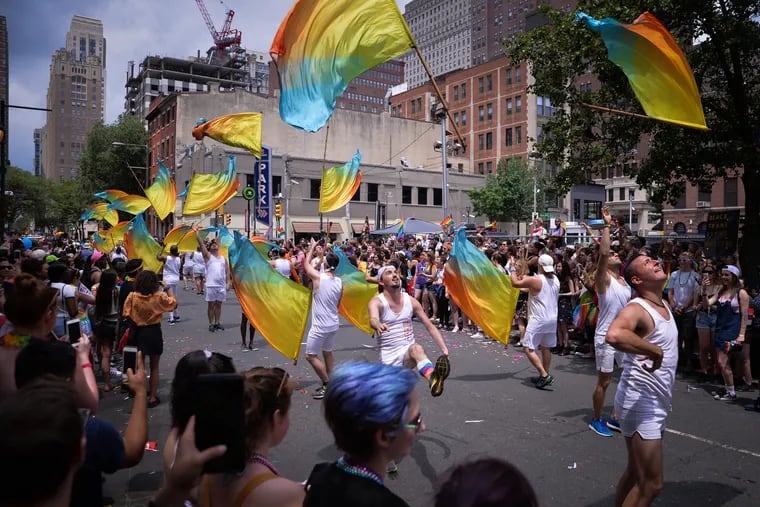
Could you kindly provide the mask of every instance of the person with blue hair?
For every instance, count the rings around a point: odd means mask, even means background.
[[[383,483],[388,465],[410,453],[416,434],[425,430],[418,397],[414,390],[417,380],[414,372],[401,367],[365,362],[350,362],[339,365],[334,371],[324,399],[325,419],[335,438],[335,444],[346,453],[336,462],[316,465],[307,481],[304,507],[340,506],[365,507],[373,506],[394,507],[408,507],[407,503],[385,487]]]

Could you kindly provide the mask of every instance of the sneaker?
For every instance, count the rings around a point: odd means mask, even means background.
[[[455,326],[452,330],[453,333],[458,333],[460,330],[461,329],[457,326]]]
[[[536,384],[541,380],[541,378],[540,376],[530,377],[530,382],[535,385]]]
[[[248,352],[249,350],[249,349],[244,342],[241,346],[241,352]]]
[[[476,339],[480,339],[484,338],[484,335],[480,332],[479,331],[471,335],[471,338]]]
[[[714,395],[714,399],[720,401],[733,401],[737,398],[736,394],[732,394],[727,393],[720,395],[721,394],[716,394]]]
[[[745,410],[749,411],[753,411],[760,412],[760,398],[759,398],[750,404],[747,404],[744,406]]]
[[[538,389],[543,389],[547,387],[553,383],[554,379],[553,375],[548,374],[544,377],[541,377],[535,384]]]
[[[211,324],[210,324],[208,328],[209,332],[215,332],[216,328],[215,325]]]
[[[618,433],[622,432],[621,429],[620,425],[618,420],[614,418],[610,418],[606,420],[606,424],[607,428],[613,431],[620,432]]]
[[[180,316],[179,315],[175,315],[174,317],[174,321],[177,322],[181,321],[180,320]]]
[[[320,400],[324,398],[325,396],[327,387],[324,384],[321,386],[315,391],[314,392],[312,396],[314,400]]]
[[[611,437],[614,435],[610,430],[605,424],[604,420],[602,418],[593,420],[589,425],[589,428],[597,434],[604,437]]]
[[[174,326],[176,322],[175,320],[171,319],[168,321],[168,325],[170,326]]]
[[[430,392],[433,397],[437,397],[442,394],[444,387],[444,382],[450,373],[450,363],[447,356],[441,355],[436,361],[434,369],[430,379]]]
[[[216,324],[214,325],[215,329],[220,330],[224,331],[222,330],[226,329],[220,324]]]
[[[399,469],[398,466],[395,461],[390,461],[387,466],[386,469],[386,473],[391,474],[393,474],[398,473]]]

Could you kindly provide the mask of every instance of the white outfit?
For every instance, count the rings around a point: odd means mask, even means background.
[[[317,290],[313,292],[311,313],[312,319],[311,327],[307,336],[306,349],[306,355],[317,355],[321,351],[331,352],[333,348],[335,335],[339,327],[338,307],[343,290],[342,281],[339,277],[321,273]]]
[[[224,302],[226,298],[227,272],[227,261],[222,255],[218,256],[210,255],[206,265],[205,298],[206,302]]]
[[[654,331],[645,340],[660,347],[663,352],[662,366],[651,373],[643,369],[645,365],[651,367],[651,360],[642,361],[640,356],[633,354],[624,354],[623,369],[615,396],[615,409],[624,436],[629,437],[638,432],[644,440],[660,440],[665,429],[665,420],[672,403],[672,392],[678,360],[678,332],[673,315],[668,307],[669,318],[665,319],[643,298],[635,298],[627,304],[639,304],[650,316],[654,323]]]
[[[184,255],[184,262],[183,266],[182,273],[187,276],[192,276],[193,272],[194,260],[193,262],[194,252],[186,252]]]
[[[201,252],[197,251],[192,254],[193,266],[193,277],[204,277],[206,272],[205,261]]]
[[[180,274],[181,260],[179,256],[168,255],[166,259],[163,270],[163,280],[171,291],[171,294],[176,297],[180,278]],[[176,306],[170,313],[170,319],[178,319],[179,317],[178,306]]]
[[[413,309],[410,295],[402,292],[403,306],[399,313],[393,312],[384,294],[377,295],[383,306],[379,316],[380,322],[389,328],[377,337],[380,360],[383,364],[398,366],[414,366],[412,365],[404,365],[404,360],[409,347],[415,343],[412,322]]]
[[[65,322],[71,318],[66,307],[65,299],[76,297],[76,292],[73,286],[59,282],[54,282],[49,284],[50,287],[58,290],[58,294],[56,298],[57,313],[56,324],[54,330],[55,334],[60,337],[66,335],[66,329]]]
[[[282,258],[278,258],[274,260],[274,266],[275,270],[283,276],[289,278],[291,274],[292,264],[288,259]]]
[[[557,338],[558,298],[560,283],[557,276],[549,277],[539,274],[538,276],[542,282],[540,292],[535,296],[529,294],[527,307],[528,317],[528,322],[523,340],[524,347],[533,350],[537,350],[539,346],[551,348],[556,346]]]
[[[606,335],[610,325],[617,315],[630,300],[631,296],[631,288],[625,282],[621,283],[614,277],[610,276],[610,282],[609,286],[604,294],[599,294],[598,317],[594,340],[596,365],[598,371],[605,373],[611,373],[614,369],[614,364],[622,365],[623,353],[606,343]]]

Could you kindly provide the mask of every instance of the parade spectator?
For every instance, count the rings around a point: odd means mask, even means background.
[[[20,261],[19,269],[21,273],[27,273],[32,275],[42,281],[46,281],[48,278],[48,264],[44,262],[44,260],[31,257],[27,257]]]
[[[95,292],[95,303],[93,311],[91,312],[93,329],[101,363],[101,370],[104,382],[104,390],[109,393],[112,389],[110,363],[115,341],[119,318],[118,302],[119,298],[119,289],[117,285],[117,275],[115,271],[108,269],[101,274],[100,283],[94,286]]]
[[[568,354],[570,350],[569,341],[569,326],[573,321],[573,311],[574,307],[573,302],[578,293],[571,269],[565,261],[555,263],[555,270],[560,282],[558,305],[558,313],[557,336],[558,337],[557,350],[558,354],[564,356]]]
[[[700,294],[700,278],[698,273],[693,270],[693,258],[687,253],[682,253],[678,258],[678,269],[671,273],[670,279],[667,288],[668,300],[674,314],[679,332],[679,365],[683,367],[689,367],[697,340],[696,324],[697,310]]]
[[[716,351],[713,343],[716,326],[716,317],[717,305],[709,305],[709,300],[713,298],[720,289],[720,273],[710,261],[704,267],[702,271],[702,279],[699,291],[699,307],[695,326],[697,330],[699,342],[700,372],[700,381],[705,382],[711,380],[716,371],[717,366]]]
[[[506,461],[487,457],[470,462],[459,464],[449,473],[435,495],[434,507],[538,507],[538,500],[534,490],[527,478],[518,468]]]

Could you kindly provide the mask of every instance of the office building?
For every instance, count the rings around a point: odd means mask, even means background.
[[[0,101],[4,101],[6,105],[9,103],[9,60],[8,37],[6,18],[5,16],[0,16]],[[9,146],[7,128],[5,133],[5,146]],[[7,125],[8,120],[6,111],[6,116],[5,120]]]
[[[33,133],[34,151],[34,156],[33,163],[34,175],[39,177],[43,175],[43,169],[41,156],[43,147],[44,132],[44,128],[35,128]]]

